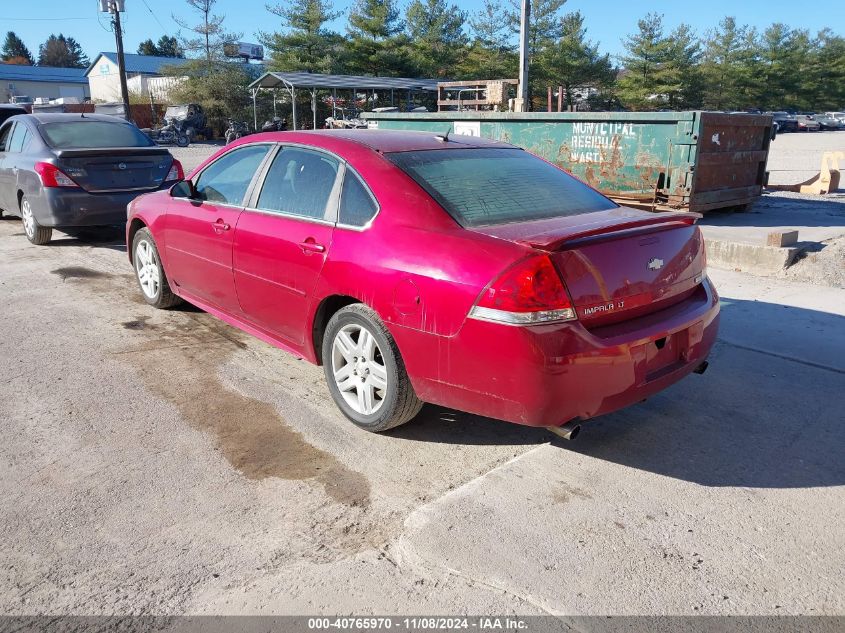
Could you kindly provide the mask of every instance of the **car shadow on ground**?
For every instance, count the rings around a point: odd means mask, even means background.
[[[54,230],[53,238],[48,245],[52,247],[83,246],[98,248],[104,248],[121,252],[126,252],[125,235],[125,227],[121,226],[113,227],[89,227],[58,229]]]
[[[392,431],[396,437],[423,442],[448,442],[472,444],[524,444],[549,442],[560,449],[705,486],[797,488],[845,485],[845,406],[845,370],[827,365],[828,357],[818,353],[818,363],[811,344],[824,345],[824,332],[845,332],[845,317],[773,304],[732,300],[722,311],[723,331],[731,335],[714,347],[709,370],[703,376],[691,375],[649,400],[616,413],[586,421],[575,441],[560,440],[545,430],[522,427],[436,407],[427,407],[416,421]],[[730,328],[732,319],[762,324],[777,317],[783,335],[796,337],[794,350],[803,349],[802,363],[757,350],[752,340],[747,347],[735,343],[743,330]],[[791,356],[793,351],[787,348],[781,356]]]

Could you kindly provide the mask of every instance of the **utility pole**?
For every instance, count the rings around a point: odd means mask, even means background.
[[[129,122],[133,122],[131,116],[126,75],[125,64],[125,60],[120,13],[125,10],[125,0],[100,0],[101,11],[110,13],[112,16],[112,24],[115,36],[117,51],[119,76],[121,95],[124,107],[124,116]]]
[[[529,77],[529,55],[528,47],[531,0],[521,0],[520,42],[520,51],[519,56],[520,60],[519,75],[519,95],[517,111],[524,112],[530,110],[528,85]]]

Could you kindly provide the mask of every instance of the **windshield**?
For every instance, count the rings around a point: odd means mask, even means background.
[[[96,121],[88,121],[77,120],[41,124],[40,128],[45,141],[52,147],[56,149],[102,148],[121,147],[147,147],[155,144],[134,125],[118,122]]]
[[[185,116],[188,111],[188,106],[185,105],[181,106],[172,106],[168,107],[165,113],[165,117],[170,118],[181,116]]]
[[[484,149],[433,150],[391,153],[385,156],[408,174],[442,205],[458,223],[466,227],[512,223],[575,215],[610,209],[617,206],[607,198],[571,176],[529,153],[519,149]]]

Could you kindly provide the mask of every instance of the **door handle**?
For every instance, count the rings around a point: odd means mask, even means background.
[[[223,231],[227,231],[231,228],[229,224],[224,222],[222,219],[218,219],[216,222],[212,223],[213,230],[217,233],[222,233]]]
[[[324,245],[316,243],[316,242],[313,238],[309,238],[299,244],[299,246],[305,254],[316,253],[324,253],[326,249]]]

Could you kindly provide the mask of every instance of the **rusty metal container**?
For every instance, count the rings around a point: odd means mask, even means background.
[[[621,204],[656,210],[684,210],[698,212],[731,207],[747,207],[761,195],[766,179],[766,164],[770,142],[772,116],[690,111],[685,112],[629,113],[606,112],[548,113],[474,112],[404,113],[364,113],[370,127],[475,135],[508,142],[526,149],[564,168]]]

